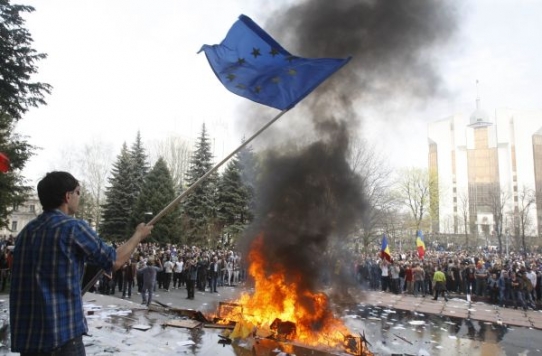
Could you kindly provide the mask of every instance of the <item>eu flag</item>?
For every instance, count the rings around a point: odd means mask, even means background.
[[[283,47],[247,16],[241,15],[231,28],[223,41],[217,45],[203,45],[199,52],[204,51],[209,62],[217,77],[228,90],[236,94],[261,104],[281,110],[289,109],[294,106],[325,80],[349,61],[350,57],[345,59],[329,58],[310,59],[298,57],[289,53]]]

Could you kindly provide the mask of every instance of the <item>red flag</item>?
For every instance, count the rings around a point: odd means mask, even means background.
[[[5,173],[7,173],[10,167],[10,161],[8,157],[4,153],[0,152],[0,172]]]

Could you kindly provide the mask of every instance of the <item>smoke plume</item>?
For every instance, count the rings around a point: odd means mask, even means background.
[[[327,269],[329,279],[340,269],[341,256],[333,253],[332,243],[343,240],[356,229],[356,225],[367,206],[360,177],[353,173],[348,162],[350,136],[360,129],[361,117],[356,109],[361,104],[376,103],[385,104],[386,100],[397,95],[424,98],[432,96],[442,89],[435,56],[450,40],[456,28],[457,12],[453,1],[415,0],[307,0],[273,13],[264,28],[292,53],[305,57],[354,57],[350,62],[300,104],[303,118],[295,118],[299,129],[294,134],[298,136],[295,144],[282,142],[264,153],[260,168],[257,190],[258,206],[256,219],[246,236],[247,245],[257,235],[263,236],[267,261],[271,264],[280,263],[288,270],[300,272],[304,276],[302,288],[318,288],[322,270]],[[314,135],[306,145],[301,145],[304,132]],[[328,265],[327,257],[334,263]],[[280,136],[275,132],[275,140]]]

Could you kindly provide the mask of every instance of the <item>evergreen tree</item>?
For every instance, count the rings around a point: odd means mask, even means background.
[[[34,7],[21,5],[11,5],[9,0],[0,0],[0,149],[10,160],[10,171],[6,173],[0,173],[0,226],[8,226],[7,218],[12,208],[24,202],[31,190],[20,173],[33,153],[34,147],[26,142],[22,137],[13,133],[14,126],[30,108],[45,104],[44,95],[50,93],[51,86],[43,83],[30,81],[32,74],[37,73],[36,62],[45,58],[47,54],[37,53],[31,46],[33,41],[30,33],[24,26],[25,22],[20,13],[29,13],[34,11]]]
[[[108,180],[109,184],[105,191],[106,201],[103,207],[102,217],[102,221],[99,228],[100,233],[102,236],[115,241],[126,239],[129,235],[132,229],[131,217],[134,203],[136,199],[135,194],[134,181],[132,173],[133,166],[131,157],[125,142],[116,161],[113,165],[111,176]]]
[[[130,151],[130,178],[132,181],[131,186],[131,192],[128,203],[132,208],[137,200],[145,180],[146,176],[149,171],[148,157],[143,146],[140,132],[138,131],[135,142],[132,145]],[[131,216],[132,227],[134,228],[139,223],[143,221],[136,216]]]
[[[237,238],[243,231],[250,218],[249,207],[249,196],[248,189],[243,183],[241,179],[241,164],[235,156],[228,164],[219,182],[218,189],[218,208],[217,217],[222,229],[222,234],[225,238],[222,242],[226,244],[234,243]]]
[[[216,203],[216,187],[218,179],[218,173],[214,172],[191,192],[182,203],[182,207],[184,215],[184,222],[185,242],[190,244],[195,243],[205,246],[213,245],[213,235],[216,239],[216,232],[214,231]],[[196,144],[196,149],[192,156],[186,180],[189,187],[193,184],[213,167],[211,148],[205,125],[203,123],[201,134]]]
[[[147,175],[136,203],[133,214],[136,221],[143,222],[145,219],[145,212],[151,212],[155,215],[165,208],[169,203],[175,199],[175,194],[174,183],[170,172],[164,159],[160,157],[152,169]],[[179,218],[179,208],[175,207],[161,218],[154,227],[150,241],[164,243],[175,242],[179,242],[178,228],[176,228]]]
[[[256,193],[257,169],[257,161],[251,146],[247,146],[238,152],[238,157],[240,169],[241,181],[246,189],[247,197],[247,203],[248,207],[246,213],[246,218],[248,221],[252,221],[254,217],[253,211],[256,211],[256,202],[257,198]]]

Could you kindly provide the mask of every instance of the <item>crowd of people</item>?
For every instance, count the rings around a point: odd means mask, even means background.
[[[378,257],[362,256],[356,264],[356,279],[364,287],[368,289],[385,291],[398,294],[405,293],[423,297],[431,295],[437,298],[435,274],[440,270],[444,276],[444,298],[448,295],[465,295],[476,300],[481,300],[504,307],[508,306],[526,309],[530,308],[535,309],[541,304],[542,290],[542,255],[535,253],[525,255],[513,253],[506,257],[502,256],[495,252],[480,250],[474,253],[465,251],[426,251],[423,259],[419,258],[416,252],[396,254],[389,260]],[[440,275],[436,278],[442,279]]]
[[[133,254],[131,259],[120,269],[112,274],[104,274],[97,288],[100,293],[111,295],[117,293],[122,293],[122,298],[132,298],[132,290],[137,289],[137,293],[141,294],[142,304],[151,304],[153,293],[160,289],[168,293],[173,289],[186,289],[186,299],[195,299],[195,290],[203,292],[217,293],[217,287],[236,285],[245,278],[245,269],[242,263],[241,254],[235,251],[226,249],[204,249],[194,246],[168,244],[161,246],[155,243],[142,243]]]

